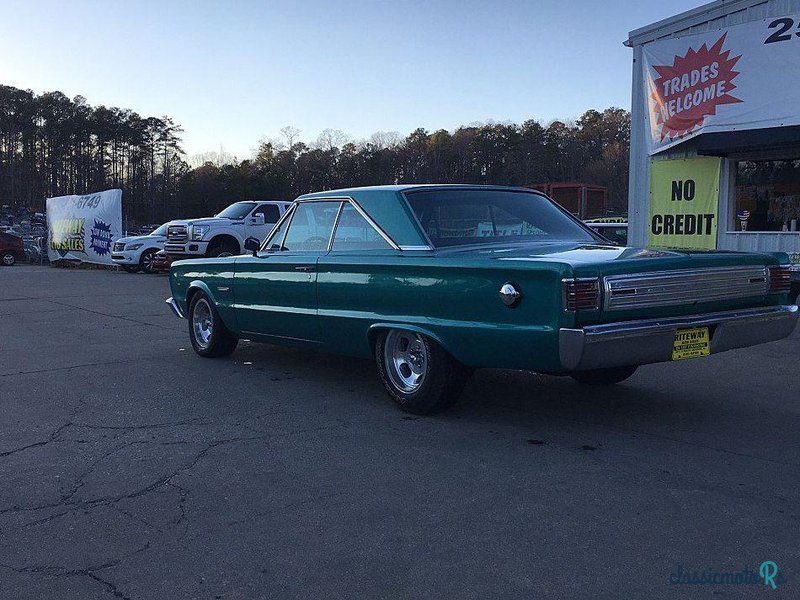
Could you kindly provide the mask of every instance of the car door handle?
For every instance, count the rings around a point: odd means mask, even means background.
[[[317,268],[313,265],[301,265],[293,267],[295,271],[304,272],[314,272]]]

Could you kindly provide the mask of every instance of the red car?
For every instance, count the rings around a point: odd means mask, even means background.
[[[157,272],[169,272],[173,260],[163,249],[153,256],[152,265],[152,269]]]
[[[16,261],[24,257],[24,247],[22,238],[5,232],[0,232],[0,263],[4,266],[10,266],[14,265]]]

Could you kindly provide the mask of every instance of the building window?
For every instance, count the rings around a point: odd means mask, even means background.
[[[736,161],[735,201],[735,231],[771,232],[780,231],[800,231],[800,158],[791,160],[776,160]]]

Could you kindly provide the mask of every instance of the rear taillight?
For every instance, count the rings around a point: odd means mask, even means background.
[[[600,288],[599,279],[595,278],[589,279],[567,279],[563,280],[563,305],[566,312],[597,310],[600,308]]]
[[[771,266],[768,268],[769,272],[769,293],[779,294],[780,293],[787,293],[790,291],[791,283],[791,267],[788,265],[782,265],[778,266]]]

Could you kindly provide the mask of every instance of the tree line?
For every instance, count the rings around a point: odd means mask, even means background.
[[[181,127],[168,117],[143,117],[128,109],[91,107],[83,97],[68,98],[59,92],[35,93],[0,85],[0,203],[43,208],[45,197],[118,187],[122,189],[125,217],[133,222],[160,222],[171,218],[211,215],[233,201],[250,198],[291,199],[305,192],[351,186],[414,182],[524,185],[575,180],[607,186],[612,210],[624,213],[627,203],[630,114],[622,109],[588,110],[571,124],[556,120],[546,125],[533,119],[520,123],[486,123],[430,132],[420,127],[404,138],[395,132],[379,132],[364,141],[354,141],[338,130],[326,130],[312,143],[301,142],[299,129],[284,127],[281,139],[263,141],[252,159],[201,162],[186,157],[181,148]],[[187,161],[203,163],[191,169]]]
[[[122,188],[126,216],[137,221],[156,221],[181,209],[177,193],[180,180],[188,171],[180,145],[182,129],[169,117],[143,117],[129,109],[93,107],[81,95],[71,99],[59,91],[39,94],[0,84],[0,203],[43,210],[45,198],[69,194],[83,194],[110,188]]]

